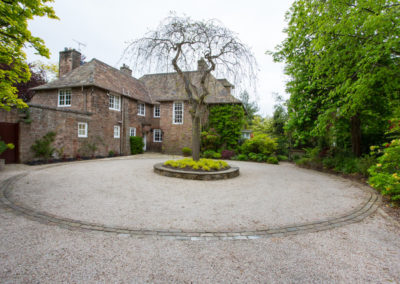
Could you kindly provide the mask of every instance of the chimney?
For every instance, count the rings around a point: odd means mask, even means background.
[[[77,51],[74,49],[69,48],[65,48],[64,51],[59,52],[59,77],[61,77],[68,73],[74,69],[80,66],[81,62],[81,53]]]
[[[200,58],[202,59],[198,60],[198,66],[197,71],[203,71],[207,70],[208,66],[205,60],[203,59],[205,58]]]
[[[132,76],[132,70],[125,64],[124,64],[120,67],[120,71],[121,71],[126,74],[130,76]]]

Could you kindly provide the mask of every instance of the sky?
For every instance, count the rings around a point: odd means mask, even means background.
[[[51,52],[51,59],[47,59],[36,55],[32,49],[27,49],[28,62],[39,60],[43,62],[58,63],[58,53],[66,47],[80,49],[88,61],[94,58],[98,59],[118,69],[124,62],[120,62],[123,51],[129,41],[142,37],[147,31],[155,29],[163,18],[168,16],[171,11],[175,11],[179,16],[187,15],[196,20],[217,19],[230,29],[238,34],[240,40],[251,48],[259,65],[259,70],[256,91],[248,90],[252,99],[257,101],[260,108],[259,114],[263,116],[272,116],[275,100],[275,92],[287,99],[285,91],[285,83],[287,79],[283,72],[284,64],[273,62],[270,55],[264,54],[267,50],[271,51],[286,38],[282,30],[286,27],[285,14],[289,9],[294,0],[157,0],[148,0],[144,1],[130,0],[56,0],[52,5],[60,20],[52,20],[45,18],[36,18],[29,22],[29,28],[34,36],[42,38]],[[134,76],[138,78],[144,75],[134,71]],[[79,45],[77,41],[86,45]]]

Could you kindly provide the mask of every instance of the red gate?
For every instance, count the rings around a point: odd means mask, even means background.
[[[0,122],[0,138],[1,140],[6,142],[7,144],[10,143],[14,144],[15,148],[11,150],[12,149],[8,149],[0,155],[0,159],[5,159],[5,163],[17,163],[18,161],[18,123],[10,123]]]

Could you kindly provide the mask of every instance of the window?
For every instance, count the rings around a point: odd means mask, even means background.
[[[120,111],[120,100],[121,100],[120,96],[117,96],[109,94],[109,109]]]
[[[63,90],[59,90],[58,97],[58,106],[61,107],[66,107],[71,106],[71,90],[69,89],[61,89]]]
[[[145,116],[145,104],[141,103],[139,103],[138,106],[138,115],[143,116]]]
[[[160,116],[160,105],[154,105],[154,116],[155,118],[159,118]]]
[[[183,124],[183,111],[184,109],[183,102],[174,102],[173,107],[173,124]]]
[[[136,128],[132,127],[130,127],[129,130],[129,136],[136,136]]]
[[[114,126],[114,138],[120,138],[120,126]]]
[[[78,122],[78,137],[85,138],[87,137],[87,133],[88,127],[87,123]]]
[[[154,129],[153,134],[153,142],[162,142],[162,131],[159,129]]]

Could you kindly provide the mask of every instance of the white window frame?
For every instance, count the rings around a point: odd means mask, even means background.
[[[136,128],[134,127],[130,127],[129,130],[129,136],[131,137],[132,136],[136,136]]]
[[[84,122],[78,122],[78,137],[81,138],[87,138],[88,136],[88,124]],[[79,127],[83,126],[85,127],[83,127],[84,133],[83,133],[79,130],[83,130]]]
[[[58,92],[58,104],[57,102],[58,107],[70,107],[71,105],[72,96],[72,92],[71,89],[59,89]],[[67,104],[67,96],[69,96],[69,104]],[[63,95],[63,102],[61,103],[60,104],[61,100],[60,100]]]
[[[173,116],[172,123],[175,124],[183,124],[184,120],[184,102],[174,102],[173,105]],[[181,106],[181,121],[179,122],[176,121],[176,113],[178,110],[176,108],[177,104],[181,104],[182,108]]]
[[[153,114],[154,118],[160,118],[161,111],[160,106],[161,105],[154,105],[153,110]],[[156,114],[157,112],[157,108],[158,110],[158,115]]]
[[[115,125],[114,128],[114,138],[120,138],[120,127],[119,125]]]
[[[161,143],[162,141],[162,133],[161,129],[154,129],[153,132],[153,142],[157,143]],[[158,139],[156,139],[156,132],[158,136]]]
[[[145,116],[145,114],[146,108],[144,103],[138,103],[138,115],[141,116]],[[141,106],[143,106],[143,112],[140,111],[142,110]]]
[[[109,99],[109,109],[112,110],[120,111],[121,107],[121,97],[117,95],[113,95],[108,93]]]

